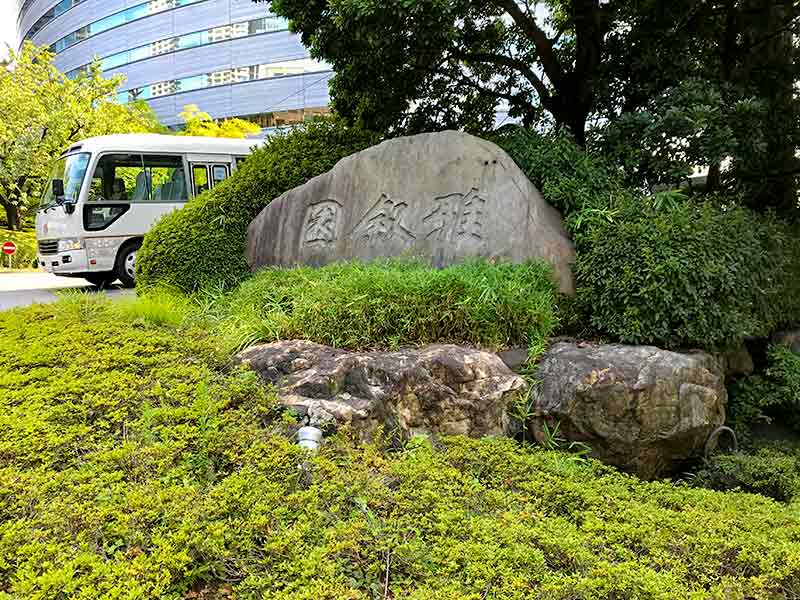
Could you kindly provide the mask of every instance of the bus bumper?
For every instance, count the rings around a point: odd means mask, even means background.
[[[58,275],[65,275],[90,272],[100,270],[90,266],[86,250],[82,249],[55,254],[41,255],[37,256],[39,267],[45,271],[51,273]]]

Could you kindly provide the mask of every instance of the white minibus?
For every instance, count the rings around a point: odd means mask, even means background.
[[[134,286],[136,255],[144,236],[160,217],[180,207],[191,198],[224,181],[245,160],[259,140],[248,140],[145,134],[127,134],[91,138],[72,145],[59,159],[41,200],[36,219],[39,267],[57,275],[84,278],[94,285],[105,286],[118,279],[126,286]]]

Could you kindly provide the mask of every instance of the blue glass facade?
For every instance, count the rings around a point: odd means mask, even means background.
[[[268,12],[266,5],[242,0],[17,0],[19,29],[22,39],[50,46],[56,55],[56,67],[72,76],[78,76],[94,60],[98,60],[106,76],[121,74],[126,78],[119,97],[123,102],[134,98],[147,100],[166,125],[180,124],[179,114],[187,104],[195,104],[216,118],[240,116],[252,118],[264,126],[283,125],[325,112],[329,100],[327,84],[331,74],[326,65],[310,60],[298,37],[288,31],[288,22]]]

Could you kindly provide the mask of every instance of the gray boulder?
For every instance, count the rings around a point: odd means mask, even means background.
[[[530,426],[538,441],[545,441],[544,424],[560,423],[560,432],[567,440],[584,442],[592,448],[592,456],[645,478],[654,478],[671,473],[689,458],[700,455],[710,434],[725,421],[726,394],[723,368],[713,356],[703,353],[681,354],[652,347],[558,343],[548,351],[538,369],[539,384],[532,389],[534,413]]]
[[[476,437],[504,435],[508,428],[507,404],[525,387],[524,381],[509,370],[495,354],[453,345],[438,345],[392,352],[348,352],[306,341],[283,341],[251,347],[238,355],[238,362],[247,364],[258,373],[264,381],[276,386],[282,406],[296,411],[306,424],[326,429],[347,425],[361,440],[369,440],[379,427],[404,439],[417,435],[462,435]]]
[[[322,265],[345,260],[370,260],[382,257],[419,257],[441,268],[473,257],[516,262],[537,258],[552,263],[561,291],[572,294],[575,285],[571,268],[575,250],[563,227],[561,215],[548,204],[507,153],[494,144],[462,132],[448,131],[393,139],[341,160],[332,170],[274,199],[249,225],[246,256],[252,270],[267,266]]]
[[[716,356],[725,370],[726,377],[730,379],[735,379],[752,375],[754,371],[754,363],[752,357],[745,344],[741,343],[740,345]]]

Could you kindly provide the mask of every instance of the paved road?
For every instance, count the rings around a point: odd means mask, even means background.
[[[16,307],[25,306],[37,303],[49,303],[57,300],[56,292],[69,289],[83,289],[90,293],[97,293],[97,288],[90,285],[83,279],[60,277],[51,274],[40,272],[24,272],[22,273],[0,273],[0,311]],[[131,290],[126,290],[115,286],[105,293],[115,296],[134,293]]]

